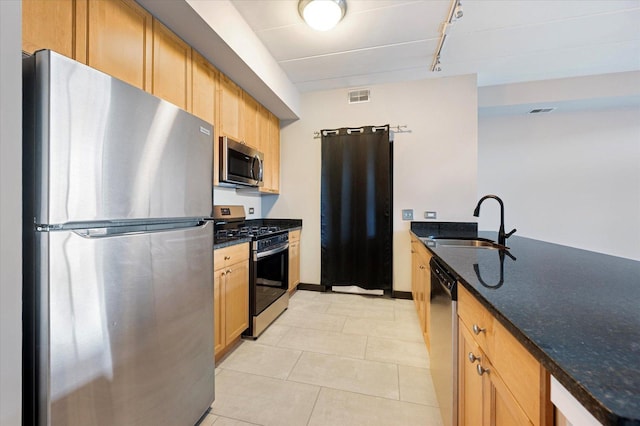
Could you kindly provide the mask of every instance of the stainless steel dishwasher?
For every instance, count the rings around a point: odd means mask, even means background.
[[[431,291],[430,302],[431,330],[430,343],[431,347],[430,356],[431,373],[443,421],[444,426],[457,426],[457,381],[458,377],[457,367],[458,332],[457,309],[457,279],[433,256],[430,262],[431,276]]]

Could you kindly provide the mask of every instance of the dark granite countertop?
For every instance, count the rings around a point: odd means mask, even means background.
[[[254,219],[250,220],[247,220],[246,223],[249,226],[277,226],[282,229],[292,231],[298,229],[302,229],[302,219]]]
[[[593,416],[606,425],[640,425],[640,262],[550,243],[514,236],[506,241],[515,260],[494,249],[448,247],[426,244],[427,248],[446,264],[462,283],[542,364]],[[481,232],[480,236],[496,240],[496,232]],[[412,232],[419,237],[429,236],[413,225]]]
[[[223,248],[243,243],[250,242],[253,240],[249,237],[232,237],[230,238],[222,238],[214,239],[214,250]]]

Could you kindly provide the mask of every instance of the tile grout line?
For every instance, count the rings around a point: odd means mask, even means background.
[[[318,392],[312,408],[309,414],[309,416],[307,420],[306,425],[309,426],[312,417],[317,405],[321,391],[322,393],[323,386],[319,386]]]

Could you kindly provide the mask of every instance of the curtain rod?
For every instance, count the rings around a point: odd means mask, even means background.
[[[395,133],[411,133],[412,131],[408,129],[408,125],[396,125],[394,126],[389,126],[389,130],[391,130]],[[320,139],[322,135],[321,136],[321,131],[313,131],[314,139]]]

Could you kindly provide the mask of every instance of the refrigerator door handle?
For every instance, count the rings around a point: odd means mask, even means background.
[[[195,221],[168,223],[156,224],[137,225],[110,227],[103,227],[79,229],[71,231],[83,238],[91,239],[104,238],[154,232],[162,232],[180,230],[191,228],[203,228],[208,226],[211,221],[203,220],[193,220]]]

